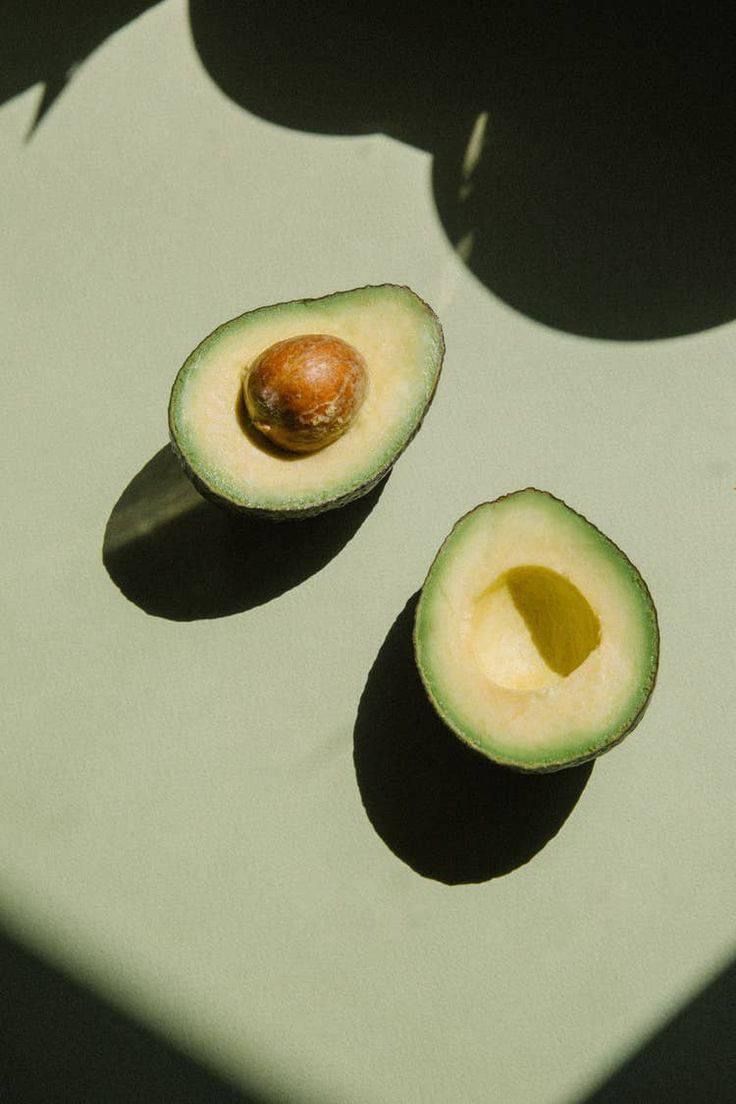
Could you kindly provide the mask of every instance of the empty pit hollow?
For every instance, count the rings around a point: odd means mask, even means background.
[[[581,591],[566,577],[546,567],[537,565],[520,565],[502,574],[476,598],[471,627],[472,647],[476,663],[485,677],[497,685],[517,691],[532,691],[547,688],[567,677],[580,666],[601,642],[601,628],[599,618]]]

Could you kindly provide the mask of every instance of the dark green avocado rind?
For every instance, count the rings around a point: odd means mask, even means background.
[[[599,757],[616,746],[636,728],[648,707],[656,682],[659,665],[660,639],[657,611],[650,592],[641,574],[625,553],[598,528],[556,496],[531,486],[478,505],[459,518],[436,554],[423,585],[414,618],[413,641],[417,669],[429,699],[439,716],[452,732],[475,751],[499,764],[524,773],[548,773],[576,766]],[[471,726],[460,723],[454,710],[448,706],[423,662],[423,621],[432,586],[437,579],[439,566],[454,542],[462,537],[463,526],[478,512],[525,494],[541,495],[561,507],[584,526],[586,531],[594,533],[599,544],[625,573],[637,591],[640,607],[646,623],[648,667],[626,715],[613,729],[593,734],[587,742],[578,735],[574,741],[575,752],[562,746],[555,749],[555,753],[538,755],[535,759],[517,757],[491,747],[475,738]]]
[[[434,398],[444,362],[445,342],[441,324],[434,310],[408,286],[396,284],[369,285],[312,298],[306,298],[258,307],[220,325],[199,343],[183,364],[172,387],[168,410],[169,437],[172,449],[187,476],[201,495],[220,507],[237,514],[279,520],[306,518],[346,505],[367,494],[383,480],[419,431]],[[421,406],[417,407],[408,430],[374,469],[367,465],[365,477],[346,487],[343,493],[322,498],[313,495],[304,504],[271,506],[236,499],[209,479],[190,449],[183,447],[177,427],[177,416],[188,371],[206,347],[217,341],[221,333],[263,313],[277,314],[344,297],[356,297],[363,293],[385,292],[392,290],[409,295],[414,306],[421,310],[432,330],[435,345],[432,384]]]
[[[338,498],[300,509],[270,509],[245,505],[234,501],[219,493],[206,483],[189,464],[178,448],[175,438],[170,433],[170,445],[184,472],[195,488],[203,497],[218,507],[240,516],[266,519],[276,521],[307,519],[318,515],[324,512],[344,506],[364,496],[374,489],[388,473],[398,457],[399,452],[392,463],[381,469],[376,476],[368,482],[360,484],[356,489]],[[414,433],[420,428],[420,423]],[[410,438],[404,447],[410,443]]]

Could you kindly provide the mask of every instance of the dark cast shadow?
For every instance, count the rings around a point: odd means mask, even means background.
[[[491,292],[531,318],[565,332],[615,340],[654,339],[695,332],[736,318],[736,72],[731,45],[736,13],[722,4],[613,6],[561,2],[541,5],[528,0],[424,6],[416,18],[390,4],[318,6],[305,19],[303,5],[286,0],[276,9],[262,0],[189,0],[193,40],[207,72],[226,94],[249,111],[285,126],[316,133],[347,134],[385,133],[431,153],[433,192],[440,220],[457,253]]]
[[[477,883],[505,875],[529,861],[557,834],[575,805],[591,775],[592,763],[549,774],[525,774],[498,766],[462,743],[441,721],[427,699],[414,659],[412,633],[418,592],[408,602],[389,631],[371,670],[360,701],[354,732],[354,761],[359,791],[370,822],[390,849],[419,874],[448,884]]]
[[[581,1104],[694,1104],[701,1101],[711,1104],[732,1104],[736,1097],[736,962],[731,962],[650,1038]]]
[[[127,1016],[95,993],[26,948],[0,929],[0,1098],[4,1104],[202,1104],[276,1104],[275,1099],[252,1089],[229,1083],[153,1031]]]
[[[562,0],[542,5],[529,0],[473,0],[461,5],[424,5],[420,12],[376,1],[370,5],[321,4],[308,10],[294,0],[283,0],[277,8],[263,0],[189,0],[192,40],[206,71],[223,92],[248,111],[283,126],[319,134],[385,134],[428,152],[432,158],[432,189],[440,223],[457,254],[489,291],[526,316],[561,331],[610,340],[649,340],[693,333],[736,319],[736,71],[732,45],[736,31],[736,7],[708,0],[696,5],[588,5]],[[0,103],[42,80],[46,86],[32,130],[81,63],[111,34],[149,8],[157,0],[10,0],[0,7]]]
[[[649,340],[697,332],[733,320],[736,312],[736,72],[733,53],[734,11],[708,2],[698,6],[535,4],[521,2],[507,17],[500,41],[482,61],[485,101],[467,133],[448,131],[433,149],[433,191],[443,228],[472,272],[496,295],[527,316],[562,331],[611,340]]]
[[[109,37],[161,0],[5,0],[0,6],[0,104],[38,83],[44,83],[43,92],[29,132],[30,136],[72,78],[75,70]]]
[[[127,598],[149,614],[179,622],[238,614],[274,599],[319,571],[347,544],[374,507],[386,482],[386,478],[365,496],[345,506],[311,518],[279,522],[235,516],[203,499],[185,476],[169,445],[161,449],[130,482],[113,509],[104,532],[102,559],[110,577]]]

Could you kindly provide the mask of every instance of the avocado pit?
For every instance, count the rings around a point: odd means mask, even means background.
[[[301,334],[278,341],[260,354],[246,371],[243,381],[243,393],[246,410],[253,426],[273,443],[291,452],[308,453],[324,448],[342,436],[353,422],[364,401],[368,384],[367,368],[363,356],[347,341],[329,334]]]

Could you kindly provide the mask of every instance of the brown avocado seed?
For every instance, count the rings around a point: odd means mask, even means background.
[[[333,442],[346,431],[354,419],[365,397],[368,379],[364,358],[352,345],[335,336],[323,334],[305,334],[278,341],[259,355],[245,374],[243,385],[245,406],[253,425],[276,445],[293,452],[310,452],[318,450]]]

